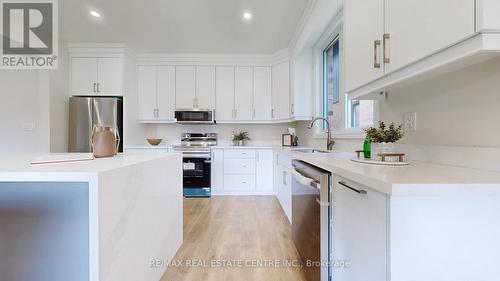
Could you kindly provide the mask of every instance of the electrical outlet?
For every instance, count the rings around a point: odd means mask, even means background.
[[[405,113],[403,116],[404,124],[403,122],[405,131],[416,131],[417,127],[417,113],[415,112],[408,112],[410,113]]]

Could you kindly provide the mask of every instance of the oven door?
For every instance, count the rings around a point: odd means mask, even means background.
[[[209,157],[183,157],[183,192],[185,197],[211,197],[211,161]]]
[[[192,109],[190,110],[176,110],[175,113],[175,117],[177,121],[177,123],[196,124],[206,124],[215,123],[214,118],[214,111],[212,110],[198,110]]]

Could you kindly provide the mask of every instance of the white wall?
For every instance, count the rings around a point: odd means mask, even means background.
[[[401,123],[404,112],[417,112],[417,131],[408,133],[401,143],[405,144],[428,145],[500,147],[500,58],[485,63],[476,65],[456,72],[441,76],[425,82],[390,93],[387,101],[381,103],[381,119]]]
[[[48,71],[50,76],[49,80],[50,98],[50,152],[67,152],[68,148],[68,129],[69,91],[69,55],[67,51],[66,44],[59,42],[59,68],[56,70],[52,70]]]
[[[0,153],[11,153],[45,151],[49,150],[47,139],[49,134],[46,130],[46,109],[48,101],[46,97],[48,90],[46,80],[47,76],[43,75],[41,71],[29,70],[0,70],[1,99],[0,106]],[[23,126],[30,126],[34,125],[33,130],[27,129],[23,129]]]

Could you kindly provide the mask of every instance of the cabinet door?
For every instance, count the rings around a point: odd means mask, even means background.
[[[96,88],[97,78],[97,58],[72,58],[71,63],[71,91],[72,95],[93,95],[97,94]]]
[[[273,151],[269,149],[265,150],[266,149],[261,149],[256,151],[256,188],[258,192],[269,193],[273,193]]]
[[[198,108],[209,109],[215,109],[215,92],[216,88],[215,79],[215,67],[211,66],[196,66],[196,99]]]
[[[224,190],[224,150],[220,149],[213,149],[212,152],[212,157],[211,162],[212,160],[211,169],[211,183],[212,191],[215,193],[220,192]]]
[[[253,106],[254,110],[253,120],[272,120],[271,112],[272,108],[272,97],[271,90],[272,88],[271,67],[254,67],[254,102]]]
[[[138,114],[137,118],[140,120],[152,120],[156,118],[155,111],[157,107],[157,66],[138,66]]]
[[[190,109],[195,107],[195,66],[176,66],[176,109]]]
[[[123,95],[124,71],[124,62],[123,58],[98,58],[98,95]]]
[[[274,120],[281,120],[290,118],[290,79],[289,61],[273,66],[272,71],[272,100],[273,112],[272,116]]]
[[[216,113],[215,111],[217,121],[225,121],[234,119],[234,96],[235,84],[234,67],[229,67],[223,66],[221,67],[216,67]]]
[[[400,68],[454,44],[474,34],[475,30],[474,24],[475,18],[475,0],[443,0],[439,1],[427,0],[386,0],[386,32],[390,37],[387,42],[390,62],[386,66],[386,73]]]
[[[345,64],[346,80],[346,90],[350,91],[383,75],[384,73],[384,64],[382,60],[382,40],[384,32],[384,0],[349,0],[344,2],[344,31],[343,35],[344,41]],[[379,67],[374,67],[376,62]]]
[[[350,261],[350,267],[334,267],[334,275],[337,281],[369,280],[372,281],[387,281],[387,197],[383,194],[352,182],[347,181],[338,177],[334,177],[333,190],[333,225],[334,233],[331,238],[333,242],[332,246],[333,260],[345,260]],[[339,182],[345,183],[356,190],[351,189],[340,184]],[[365,190],[366,194],[355,192]]]
[[[238,120],[253,120],[253,67],[236,67],[235,70],[235,119]]]
[[[157,118],[163,120],[174,120],[175,102],[175,66],[158,66],[157,73],[157,111],[158,115]]]

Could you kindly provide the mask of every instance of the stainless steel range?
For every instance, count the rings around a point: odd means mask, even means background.
[[[218,145],[217,144],[217,133],[183,133],[181,136],[181,145],[173,146],[173,150],[179,152],[183,152],[183,193],[185,197],[211,197],[211,147]]]

